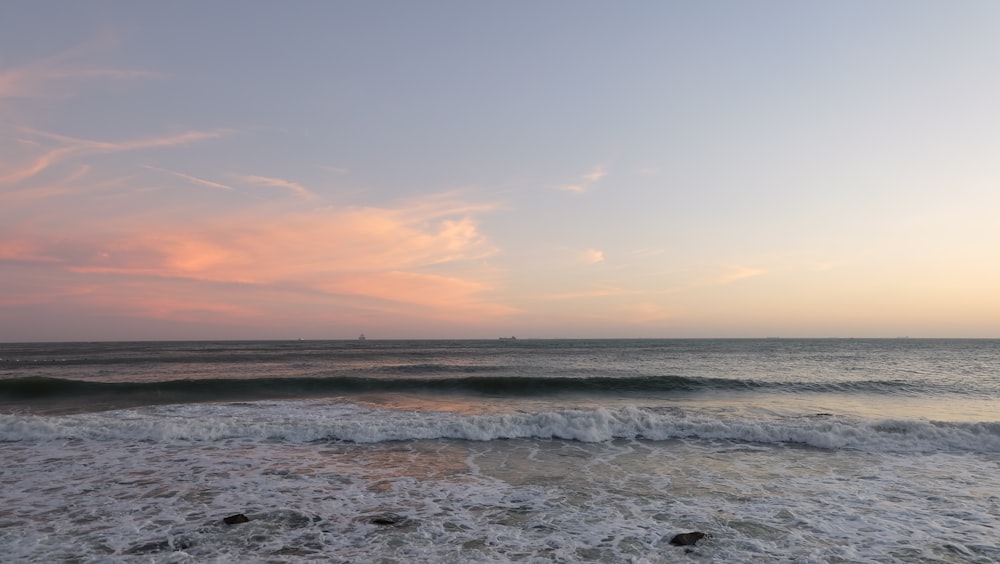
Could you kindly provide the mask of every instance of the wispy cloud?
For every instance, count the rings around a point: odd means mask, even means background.
[[[145,70],[121,68],[91,62],[94,56],[105,52],[117,46],[118,42],[113,32],[106,30],[90,40],[53,54],[11,66],[0,67],[0,112],[11,115],[9,119],[0,119],[0,138],[17,139],[14,147],[0,147],[0,185],[13,185],[32,178],[60,162],[80,156],[117,152],[193,142],[212,132],[189,132],[184,134],[117,142],[80,139],[16,125],[23,122],[25,104],[35,98],[64,98],[76,92],[75,83],[141,80],[164,78],[164,74]]]
[[[205,179],[195,176],[151,166],[147,165],[142,165],[145,169],[166,173],[186,180],[194,184],[217,189],[226,190],[233,190],[233,187],[220,183]]]
[[[20,166],[16,163],[0,163],[0,185],[14,184],[21,181],[31,178],[36,175],[45,170],[57,162],[72,155],[76,152],[73,148],[66,147],[48,150],[39,155],[37,155],[29,162]]]
[[[103,34],[95,39],[45,57],[12,67],[0,69],[0,98],[29,98],[55,94],[64,95],[68,90],[59,83],[77,80],[111,79],[116,80],[155,79],[165,78],[165,74],[139,69],[124,69],[91,64],[86,60],[96,53],[107,50],[115,41],[109,34]]]
[[[233,130],[223,128],[205,131],[193,130],[169,135],[141,138],[123,141],[102,141],[72,137],[25,127],[20,127],[21,131],[27,134],[56,141],[64,144],[68,147],[80,151],[102,153],[129,151],[151,148],[185,145],[205,140],[218,138],[233,133]]]
[[[21,165],[0,165],[0,185],[12,184],[32,178],[60,162],[77,157],[124,152],[192,144],[202,141],[222,137],[232,133],[231,129],[220,129],[204,131],[194,130],[176,134],[111,142],[77,138],[24,127],[20,127],[22,134],[61,145],[53,148],[40,148],[40,153],[28,158],[29,163]]]
[[[599,181],[603,177],[607,176],[607,172],[601,167],[599,167],[586,174],[581,177],[585,182],[592,183]]]
[[[292,181],[278,178],[253,175],[243,175],[238,178],[245,182],[255,184],[269,186],[286,189],[304,198],[309,199],[315,198],[316,194],[299,184]]]
[[[589,191],[603,178],[607,176],[607,172],[605,168],[600,166],[594,168],[592,171],[581,176],[577,182],[562,185],[558,187],[560,190],[570,192],[576,194],[581,194]]]

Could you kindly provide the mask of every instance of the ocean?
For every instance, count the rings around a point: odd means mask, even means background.
[[[0,344],[0,559],[6,562],[877,562],[1000,562],[1000,340],[851,339],[368,341],[161,342]],[[673,535],[696,531],[707,534],[694,546],[674,546]],[[245,514],[245,523],[225,524],[224,517]]]

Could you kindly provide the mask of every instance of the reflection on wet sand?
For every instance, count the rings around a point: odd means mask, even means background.
[[[379,393],[351,397],[351,401],[360,405],[382,409],[391,409],[413,411],[431,411],[448,412],[463,415],[471,415],[496,413],[509,411],[499,404],[492,404],[485,402],[480,398],[473,398],[457,395],[451,396],[447,395],[427,396],[407,394],[394,394]]]
[[[315,463],[326,468],[332,463],[340,472],[374,483],[372,487],[379,492],[389,489],[387,485],[402,479],[430,480],[459,477],[471,471],[467,462],[469,455],[468,450],[451,441],[416,441],[370,445],[337,444],[327,446],[318,452],[326,460]]]

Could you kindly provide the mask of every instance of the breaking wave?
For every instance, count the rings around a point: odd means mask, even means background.
[[[465,415],[456,413],[378,409],[347,403],[319,404],[304,402],[260,402],[256,403],[181,405],[58,416],[0,414],[0,441],[95,440],[164,441],[278,440],[294,442],[339,441],[362,443],[438,439],[485,441],[512,439],[559,439],[598,443],[615,439],[672,440],[702,440],[807,446],[822,449],[848,449],[875,452],[1000,452],[1000,422],[965,423],[891,419],[875,420],[827,415],[767,419],[723,418],[705,412],[635,407],[555,410],[532,413],[512,413]]]

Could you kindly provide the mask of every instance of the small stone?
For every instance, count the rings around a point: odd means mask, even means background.
[[[681,546],[693,546],[701,539],[707,535],[701,532],[689,532],[675,535],[670,541],[670,545]]]
[[[251,520],[245,515],[241,513],[229,516],[228,516],[223,519],[223,522],[228,525],[232,525],[237,524],[249,522]]]

